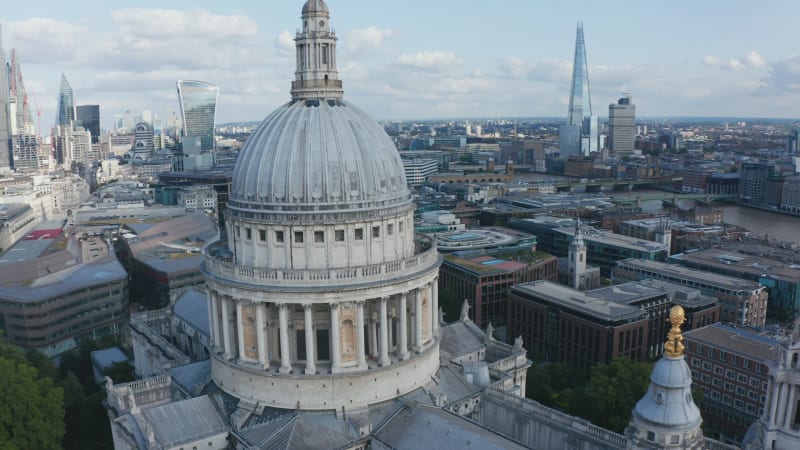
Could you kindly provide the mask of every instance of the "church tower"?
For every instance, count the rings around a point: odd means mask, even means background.
[[[569,269],[569,278],[573,288],[581,290],[585,288],[586,260],[586,245],[582,235],[580,224],[580,220],[575,218],[575,231],[573,239],[569,247],[569,251],[568,255],[569,261],[568,265]]]
[[[686,321],[683,307],[676,305],[670,311],[669,320],[672,325],[665,344],[663,356],[654,366],[648,391],[637,403],[633,411],[631,421],[625,432],[628,449],[704,449],[705,439],[701,428],[702,418],[698,409],[693,400],[691,390],[692,383],[690,370],[683,356],[684,347],[682,334],[680,326]]]

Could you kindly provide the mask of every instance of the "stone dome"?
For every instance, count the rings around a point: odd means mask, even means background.
[[[302,9],[302,15],[308,14],[315,13],[329,13],[329,9],[324,0],[308,0],[304,5]]]
[[[360,109],[345,101],[309,99],[290,102],[270,114],[250,137],[241,151],[234,171],[231,192],[228,206],[234,210],[249,210],[281,212],[381,209],[411,203],[403,165],[396,148],[381,126]]]
[[[634,414],[652,424],[671,427],[686,427],[697,426],[702,420],[698,409],[693,400],[691,393],[692,380],[690,371],[682,356],[676,357],[665,356],[655,363],[651,377],[651,382],[647,392],[643,398],[638,401],[634,409]]]

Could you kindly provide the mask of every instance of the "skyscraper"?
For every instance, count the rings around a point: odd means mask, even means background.
[[[181,117],[183,124],[182,138],[200,138],[200,152],[214,154],[215,148],[214,134],[215,124],[215,114],[219,88],[215,85],[199,81],[179,80],[177,84],[178,97],[181,110]]]
[[[81,105],[76,107],[76,124],[91,132],[92,139],[92,143],[95,144],[99,143],[100,129],[100,118],[99,105]]]
[[[62,74],[59,93],[57,116],[57,121],[56,125],[59,125],[69,127],[71,121],[75,120],[75,113],[73,91],[69,83],[64,74]]]
[[[10,134],[14,135],[29,134],[34,134],[34,126],[23,79],[21,67],[17,58],[17,53],[15,49],[12,49],[10,55],[8,79],[9,89],[9,120],[11,124]]]
[[[576,155],[586,155],[598,149],[598,122],[597,117],[592,115],[588,69],[584,39],[583,26],[580,21],[577,27],[574,60],[570,91],[570,99],[566,125],[560,129],[561,156],[566,157]]]
[[[8,97],[8,71],[6,65],[6,60],[4,51],[2,45],[2,31],[0,28],[0,65],[3,65],[0,69],[0,172],[10,169],[10,160],[11,148],[9,136],[10,126],[8,106],[9,106]]]
[[[618,159],[624,156],[628,156],[634,153],[635,123],[635,106],[632,102],[632,96],[626,93],[616,104],[613,103],[609,105],[609,148],[614,156]]]

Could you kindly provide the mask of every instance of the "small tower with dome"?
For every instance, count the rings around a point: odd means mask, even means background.
[[[703,449],[706,442],[701,428],[702,418],[699,410],[693,400],[691,390],[692,382],[690,370],[684,359],[684,347],[681,326],[685,321],[685,314],[682,306],[676,305],[670,310],[669,319],[672,326],[665,343],[663,357],[655,364],[647,392],[637,403],[633,411],[631,421],[625,432],[628,449]]]

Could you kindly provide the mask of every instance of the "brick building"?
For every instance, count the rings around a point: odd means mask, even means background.
[[[702,404],[704,421],[711,424],[725,434],[738,440],[742,438],[748,427],[763,414],[769,378],[767,363],[772,359],[779,344],[777,340],[756,329],[717,323],[684,333],[686,347],[685,352],[692,374],[693,385],[704,392],[704,400]]]
[[[469,257],[460,257],[454,254],[446,255],[439,274],[439,287],[441,291],[452,290],[459,301],[468,300],[473,314],[472,320],[482,328],[491,322],[496,327],[506,325],[506,311],[509,290],[513,285],[538,280],[557,280],[558,258],[543,252],[520,251],[516,253],[495,253]]]

